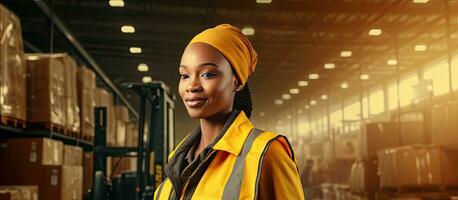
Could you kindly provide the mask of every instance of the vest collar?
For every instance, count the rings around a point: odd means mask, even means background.
[[[245,141],[252,129],[253,125],[243,111],[240,111],[235,119],[231,124],[224,134],[216,143],[212,148],[215,150],[225,151],[234,155],[237,156],[239,155],[243,147]]]

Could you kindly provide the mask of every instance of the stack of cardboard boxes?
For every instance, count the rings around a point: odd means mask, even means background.
[[[82,200],[82,183],[83,176],[81,163],[82,151],[79,147],[64,146],[62,142],[44,138],[42,139],[14,139],[2,140],[0,143],[0,160],[8,164],[2,166],[2,170],[0,170],[0,185],[34,185],[38,186],[39,199],[54,200]]]
[[[107,111],[107,125],[106,129],[107,145],[110,146],[114,146],[116,143],[116,113],[113,101],[113,97],[112,94],[107,91],[106,90],[101,88],[97,88],[95,92],[96,100],[96,106],[102,107],[106,107]]]
[[[81,138],[85,139],[89,141],[92,141],[94,137],[94,108],[96,105],[95,90],[96,92],[96,77],[94,72],[84,66],[78,68],[77,75],[77,84],[78,104],[80,109],[81,127]]]
[[[21,27],[18,17],[11,12],[2,5],[0,5],[0,34],[1,38],[0,43],[0,55],[2,59],[0,59],[0,114],[2,117],[2,123],[5,124],[4,117],[8,117],[22,121],[26,121],[27,117],[26,104],[26,67],[24,55]]]
[[[0,200],[38,200],[38,187],[36,186],[0,186]]]

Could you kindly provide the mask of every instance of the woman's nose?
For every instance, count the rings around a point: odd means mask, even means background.
[[[195,78],[193,78],[193,79],[189,84],[187,87],[186,92],[198,92],[202,90],[202,87],[199,80]]]

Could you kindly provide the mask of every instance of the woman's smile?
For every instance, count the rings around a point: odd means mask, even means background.
[[[208,98],[203,97],[196,95],[188,95],[184,98],[186,106],[190,108],[199,108],[203,106],[206,102]]]

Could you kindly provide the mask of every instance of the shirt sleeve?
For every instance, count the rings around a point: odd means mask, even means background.
[[[268,148],[263,160],[259,182],[258,195],[258,199],[262,200],[275,199],[295,199],[300,200],[304,199],[304,196],[300,178],[295,161],[290,157],[289,152],[290,152],[289,147],[283,146],[285,145],[276,139]]]

